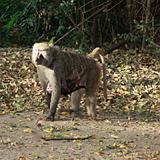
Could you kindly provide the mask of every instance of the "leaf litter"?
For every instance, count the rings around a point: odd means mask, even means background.
[[[0,116],[2,119],[0,125],[6,129],[5,123],[3,123],[3,117],[8,123],[12,129],[3,130],[1,131],[4,136],[0,142],[4,147],[6,145],[10,148],[15,148],[25,143],[30,146],[32,142],[30,138],[39,132],[42,134],[39,137],[48,141],[43,142],[43,140],[34,142],[33,146],[43,146],[47,143],[51,148],[49,141],[59,139],[63,142],[56,142],[62,144],[62,150],[67,146],[69,151],[74,150],[76,153],[69,156],[77,159],[85,158],[80,153],[81,151],[86,152],[82,149],[87,147],[86,157],[101,159],[109,158],[115,160],[120,159],[135,159],[133,158],[158,159],[160,156],[160,150],[155,146],[160,144],[158,140],[160,133],[158,132],[159,128],[155,122],[159,122],[160,104],[160,59],[158,55],[146,53],[137,53],[130,51],[125,52],[121,50],[116,51],[109,55],[106,66],[107,70],[107,89],[108,99],[105,101],[103,96],[102,85],[100,85],[100,90],[97,97],[98,101],[97,106],[99,117],[104,117],[105,121],[99,121],[95,122],[89,121],[84,106],[81,110],[80,116],[82,119],[76,119],[75,124],[74,124],[67,118],[68,123],[73,125],[64,124],[56,126],[54,121],[52,124],[54,126],[48,126],[48,124],[42,124],[41,129],[37,131],[37,127],[32,124],[35,118],[40,116],[41,111],[45,111],[47,107],[44,99],[44,95],[37,79],[36,70],[31,61],[31,49],[25,48],[9,48],[5,49],[0,49],[0,68],[1,70],[0,75],[1,79],[0,88],[0,102],[1,106],[0,111]],[[61,155],[55,155],[31,150],[30,153],[23,152],[17,156],[17,159],[43,159],[46,154],[49,157],[57,157]],[[69,108],[70,104],[69,100],[66,98],[62,98],[59,107]],[[16,132],[25,142],[23,143],[9,134],[9,132],[7,137],[7,130],[11,131],[12,133]],[[59,124],[62,119],[65,123],[65,117],[71,116],[65,112],[60,112],[60,121],[56,122]],[[66,145],[65,139],[73,142],[77,144],[76,146]],[[23,139],[21,134],[26,135],[26,141]],[[146,138],[143,142],[139,139],[146,136]],[[5,119],[8,115],[12,118]],[[61,158],[61,159],[66,158],[65,154]],[[28,114],[31,114],[28,121]],[[146,145],[146,148],[140,148],[145,145]],[[31,115],[33,114],[37,115],[35,117]],[[153,145],[148,143],[152,141]],[[84,103],[82,98],[82,105]],[[19,118],[17,125],[17,118]]]

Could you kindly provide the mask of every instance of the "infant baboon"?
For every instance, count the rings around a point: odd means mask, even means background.
[[[51,45],[45,42],[41,43],[36,43],[33,45],[32,60],[36,67],[39,79],[45,93],[47,97],[47,102],[50,109],[49,113],[47,117],[48,120],[54,120],[55,115],[57,106],[61,95],[71,94],[72,107],[75,111],[78,107],[75,105],[79,105],[80,99],[79,89],[84,88],[86,93],[86,104],[88,115],[94,118],[96,117],[96,94],[98,87],[101,74],[101,67],[93,58],[61,50],[59,47]],[[46,88],[52,88],[51,89]]]

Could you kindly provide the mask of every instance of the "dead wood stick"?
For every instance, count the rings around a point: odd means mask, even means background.
[[[89,136],[79,137],[65,137],[67,136],[60,137],[48,136],[50,137],[44,136],[41,137],[41,138],[46,141],[55,140],[85,140],[91,138],[93,138],[93,136]]]

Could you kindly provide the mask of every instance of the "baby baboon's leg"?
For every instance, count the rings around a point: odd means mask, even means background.
[[[78,90],[73,92],[72,91],[71,98],[71,110],[76,111],[78,111],[80,106],[81,92],[82,91]]]
[[[52,94],[47,92],[46,95],[47,103],[49,110],[50,108],[51,96],[51,95]]]
[[[46,96],[48,108],[50,108],[51,96],[53,90],[50,84],[48,82],[47,87],[45,92],[46,94]]]
[[[79,112],[80,105],[81,95],[81,90],[76,90],[78,91],[72,92],[71,97],[71,110],[69,111],[73,112],[72,116],[72,120],[74,120],[75,116],[75,114]]]

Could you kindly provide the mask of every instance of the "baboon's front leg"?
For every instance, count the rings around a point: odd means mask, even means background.
[[[49,113],[47,117],[47,120],[52,120],[53,122],[55,115],[58,104],[61,94],[61,87],[60,80],[56,74],[54,74],[54,76],[49,79],[49,82],[52,88],[50,103],[50,109]]]

